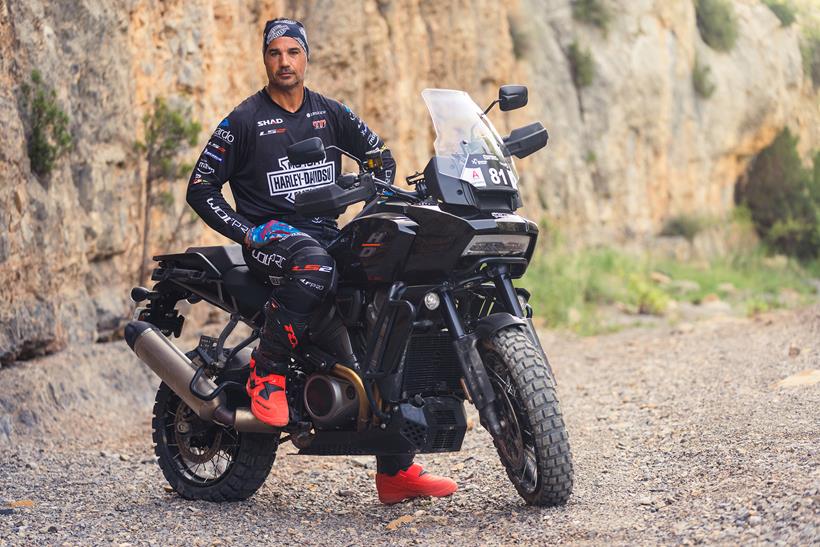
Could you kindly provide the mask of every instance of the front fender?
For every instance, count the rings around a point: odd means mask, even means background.
[[[480,340],[487,341],[491,340],[495,333],[504,328],[514,325],[527,326],[526,320],[508,313],[502,312],[491,314],[479,320],[475,330],[475,334]]]

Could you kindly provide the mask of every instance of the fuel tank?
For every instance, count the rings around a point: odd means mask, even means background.
[[[341,231],[340,235],[329,248],[329,252],[334,258],[342,278],[346,281],[356,283],[390,283],[400,278],[418,227],[417,223],[402,214],[394,212],[375,212],[350,221]]]

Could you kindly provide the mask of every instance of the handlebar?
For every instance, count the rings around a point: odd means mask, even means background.
[[[413,203],[417,203],[423,200],[425,196],[421,195],[418,190],[412,191],[407,191],[399,188],[373,176],[376,187],[384,191],[403,198],[407,199]]]

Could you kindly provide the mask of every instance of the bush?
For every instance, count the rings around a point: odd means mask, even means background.
[[[568,54],[573,82],[578,89],[591,85],[594,78],[595,66],[592,56],[589,50],[581,47],[576,40],[570,45]]]
[[[784,129],[769,147],[763,150],[754,160],[745,183],[738,186],[738,201],[749,208],[756,231],[776,251],[803,259],[817,257],[820,252],[820,153],[815,154],[813,170],[804,168],[797,151],[797,140],[788,129]]]
[[[68,130],[69,118],[56,102],[56,92],[44,82],[40,73],[36,70],[31,72],[31,84],[22,85],[23,101],[28,113],[28,119],[30,126],[27,136],[27,150],[33,172],[41,176],[48,175],[53,169],[56,162],[72,146],[72,139]]]
[[[696,16],[699,33],[706,44],[718,51],[730,51],[737,40],[738,28],[736,17],[730,2],[726,0],[696,0]]]
[[[820,31],[816,31],[807,34],[801,42],[801,52],[804,72],[811,80],[814,87],[820,87]]]
[[[787,27],[791,25],[796,19],[796,13],[794,7],[785,1],[783,0],[764,0],[764,2],[769,9],[775,14],[780,21],[782,26]]]
[[[665,224],[660,233],[663,236],[681,236],[685,238],[689,241],[693,241],[696,235],[704,229],[705,225],[705,221],[701,218],[696,216],[684,214],[670,218]]]
[[[601,0],[573,0],[572,5],[572,15],[575,20],[597,27],[606,33],[611,19],[611,12],[602,4]]]
[[[164,99],[156,98],[152,111],[143,117],[143,123],[145,142],[135,142],[135,149],[143,155],[147,163],[147,174],[145,180],[143,199],[144,206],[143,219],[142,255],[138,283],[144,282],[147,270],[150,228],[150,212],[155,203],[169,210],[175,201],[171,191],[154,192],[155,182],[181,178],[190,173],[191,166],[178,160],[186,146],[194,146],[201,128],[200,123],[190,121],[190,109],[178,109],[170,107]]]
[[[517,16],[508,16],[509,30],[512,42],[514,55],[516,59],[523,59],[528,57],[531,51],[532,47],[531,33],[527,27],[527,23]]]
[[[712,96],[716,88],[714,84],[711,80],[711,70],[709,66],[701,63],[698,57],[696,57],[692,75],[692,80],[693,86],[698,96],[707,99]]]

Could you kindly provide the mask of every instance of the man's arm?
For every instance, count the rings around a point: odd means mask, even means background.
[[[340,103],[336,103],[337,109],[336,116],[339,122],[341,130],[339,135],[340,147],[363,162],[366,158],[367,152],[380,149],[383,161],[383,167],[375,172],[376,176],[392,184],[396,174],[396,163],[385,143],[372,129],[348,107]]]
[[[188,203],[211,228],[232,240],[241,244],[252,224],[233,209],[224,198],[221,191],[223,185],[244,163],[249,142],[249,133],[232,114],[223,120],[213,133],[200,156],[190,177],[186,198]]]

